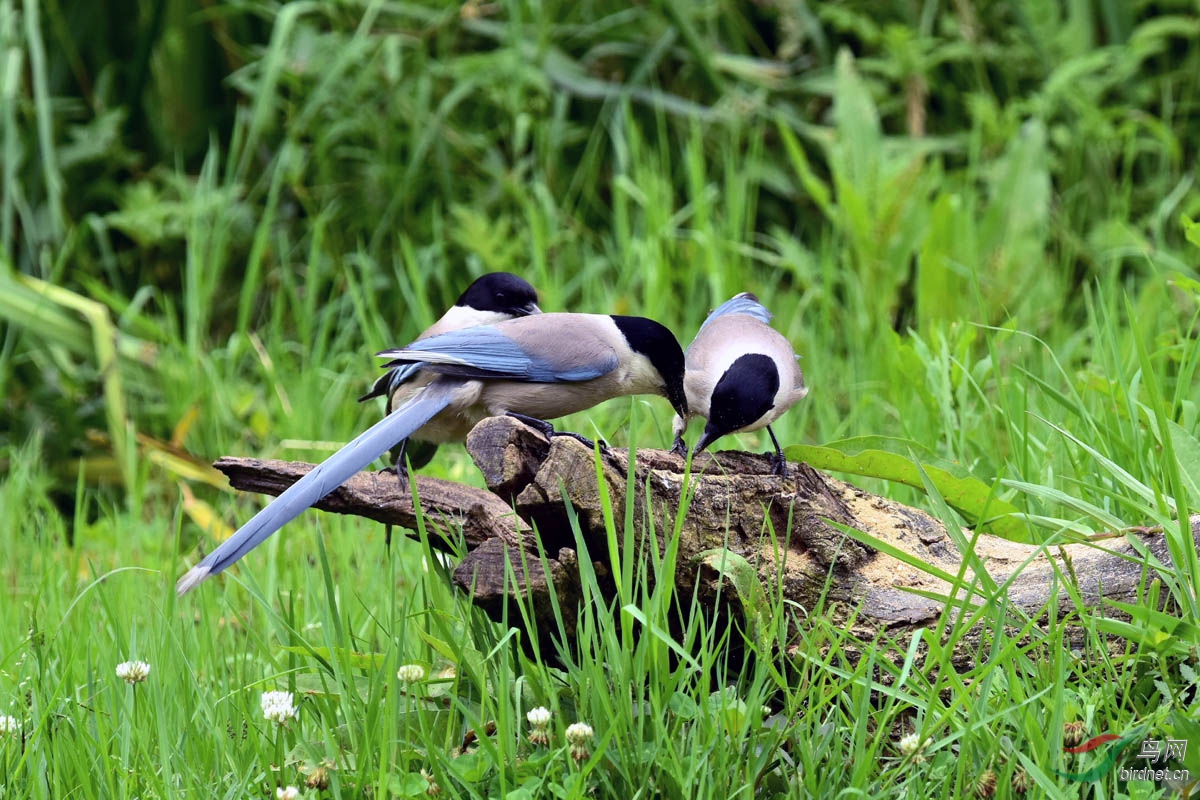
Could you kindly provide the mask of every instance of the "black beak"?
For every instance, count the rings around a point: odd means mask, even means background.
[[[516,309],[517,313],[517,316],[528,316],[542,313],[540,307],[535,302],[531,302]]]
[[[689,410],[686,392],[684,390],[682,378],[677,382],[669,382],[666,387],[666,396],[678,415],[687,421],[689,415]]]
[[[716,432],[710,423],[705,428],[700,437],[697,441],[692,451],[693,457],[697,454],[704,451],[710,444],[722,436],[724,434]]]

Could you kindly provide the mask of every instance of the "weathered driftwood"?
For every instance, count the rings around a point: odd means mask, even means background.
[[[792,464],[787,478],[773,476],[770,457],[737,452],[698,455],[693,464],[690,505],[680,531],[675,578],[679,596],[710,599],[735,595],[713,563],[713,551],[735,553],[753,568],[769,596],[778,594],[808,610],[824,599],[826,611],[867,639],[886,629],[893,636],[937,623],[944,606],[936,597],[953,596],[956,603],[993,603],[982,589],[974,597],[931,574],[843,534],[830,520],[861,531],[951,576],[963,574],[963,586],[979,586],[943,525],[924,512],[872,495],[802,464]],[[495,418],[483,421],[468,437],[467,447],[491,491],[417,476],[416,488],[434,546],[465,541],[468,554],[453,572],[456,584],[470,592],[474,602],[495,615],[520,595],[530,599],[538,627],[555,631],[548,594],[554,591],[562,608],[573,609],[580,596],[576,538],[568,522],[568,505],[573,510],[602,586],[611,572],[594,452],[568,436],[549,440],[513,418]],[[1041,548],[982,534],[974,539],[974,555],[1014,609],[1037,615],[1056,591],[1070,609],[1063,583],[1072,583],[1088,606],[1100,606],[1102,598],[1133,602],[1145,578],[1143,562],[1130,540],[1135,538],[1162,563],[1171,563],[1161,531],[1141,529],[1093,542]],[[685,487],[683,459],[667,451],[637,450],[632,483],[628,482],[629,452],[613,448],[602,455],[600,473],[618,521],[625,515],[627,486],[634,486],[635,547],[664,548],[663,532],[672,531]],[[402,491],[394,471],[360,473],[316,506],[411,528],[417,523],[411,490]],[[276,495],[312,468],[310,464],[224,458],[215,463],[238,489]],[[1200,536],[1200,516],[1192,518],[1192,536]],[[621,557],[644,557],[640,550]]]

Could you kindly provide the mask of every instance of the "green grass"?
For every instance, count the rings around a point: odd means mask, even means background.
[[[1189,740],[1187,763],[1200,776],[1196,713],[1200,564],[1183,519],[1200,505],[1197,233],[1197,24],[1186,4],[1149,14],[1126,4],[906,4],[881,14],[873,4],[336,4],[140,2],[134,25],[112,27],[124,4],[1,1],[0,392],[0,711],[18,724],[0,743],[3,797],[264,797],[326,766],[329,797],[424,796],[432,780],[450,797],[966,797],[993,771],[1005,796],[1018,769],[1040,797],[1151,797],[1159,790],[1143,782],[1072,783],[1053,771],[1084,772],[1100,757],[1064,755],[1064,728]],[[216,534],[247,519],[264,499],[234,495],[206,465],[221,454],[318,460],[374,420],[380,409],[352,402],[378,374],[374,351],[411,340],[477,275],[511,269],[537,285],[543,309],[647,314],[689,339],[709,309],[740,290],[756,291],[800,354],[812,394],[775,425],[780,441],[846,455],[864,440],[888,447],[889,469],[847,477],[867,489],[932,511],[968,556],[973,535],[943,474],[1018,508],[1021,535],[1046,546],[1126,525],[1164,524],[1174,562],[1148,585],[1129,625],[1081,604],[1069,572],[1042,615],[1022,615],[991,585],[963,586],[938,625],[915,637],[857,636],[829,604],[796,609],[769,587],[745,620],[678,619],[695,601],[669,594],[672,560],[629,560],[625,509],[611,508],[606,556],[618,554],[619,598],[607,601],[583,556],[584,606],[557,611],[579,634],[571,648],[543,639],[530,657],[520,609],[497,624],[472,607],[416,534],[385,551],[383,530],[362,520],[309,512],[221,578],[178,600],[172,584]],[[559,424],[621,445],[668,446],[671,414],[663,399],[616,400]],[[300,713],[283,728],[263,720],[259,697],[268,690],[294,691]],[[483,484],[462,448],[445,447],[428,474]],[[553,711],[548,747],[531,743],[525,713],[541,705]],[[564,732],[576,720],[594,728],[585,756],[573,759]],[[147,681],[127,687],[113,670],[128,658],[152,664]],[[421,664],[426,678],[404,685],[395,675],[402,664]],[[764,452],[766,434],[721,443]],[[963,609],[968,588],[992,601]],[[747,595],[732,567],[727,590]]]

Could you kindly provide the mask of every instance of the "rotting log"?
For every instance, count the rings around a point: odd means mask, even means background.
[[[633,486],[634,546],[665,548],[664,532],[672,532],[685,488],[691,495],[678,540],[677,595],[712,600],[733,595],[706,555],[718,550],[735,554],[753,567],[768,596],[780,595],[807,610],[819,603],[866,641],[885,630],[893,639],[938,622],[944,607],[935,597],[951,595],[952,586],[936,574],[964,576],[955,600],[980,603],[962,590],[977,583],[943,524],[924,512],[871,494],[801,464],[792,464],[785,479],[772,474],[771,457],[731,451],[696,456],[689,485],[685,485],[683,459],[669,451],[637,450],[631,482],[628,451],[613,448],[601,453],[599,474],[618,520],[625,514],[627,487]],[[568,502],[603,588],[613,591],[595,453],[569,436],[549,439],[513,418],[484,419],[465,443],[491,491],[421,476],[414,481],[432,545],[449,551],[463,542],[468,552],[454,570],[454,582],[494,617],[522,596],[542,631],[556,631],[548,593],[554,592],[562,609],[575,608],[580,596],[577,542],[568,520]],[[1148,568],[1133,539],[1163,564],[1171,562],[1162,530],[1139,528],[1090,541],[1043,548],[981,534],[972,538],[974,555],[1014,608],[1035,615],[1047,606],[1052,591],[1060,594],[1063,607],[1073,607],[1062,584],[1071,581],[1088,608],[1100,607],[1103,599],[1136,602]],[[401,485],[394,471],[361,472],[317,504],[316,508],[414,528],[418,522],[411,489]],[[226,457],[215,464],[239,490],[277,495],[313,467],[309,464]],[[848,536],[829,521],[858,530],[936,569],[925,571]],[[1192,537],[1200,536],[1200,515],[1191,518]],[[564,614],[570,637],[574,619]]]

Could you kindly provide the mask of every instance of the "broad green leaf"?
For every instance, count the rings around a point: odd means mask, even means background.
[[[1168,428],[1175,455],[1179,465],[1180,476],[1189,491],[1189,505],[1194,508],[1200,507],[1200,442],[1180,425],[1172,420],[1168,420]]]
[[[698,705],[690,695],[677,691],[672,693],[668,701],[668,708],[674,715],[684,719],[694,719],[698,710]]]
[[[460,674],[465,674],[474,680],[482,680],[482,676],[486,675],[483,655],[474,649],[460,645],[456,647],[423,631],[417,632],[422,640],[436,652],[456,666]]]
[[[725,548],[714,548],[700,553],[694,557],[694,562],[708,566],[729,583],[742,606],[750,634],[755,641],[762,642],[762,638],[770,623],[771,606],[754,567],[743,557]]]
[[[418,772],[408,772],[398,775],[392,775],[389,788],[393,795],[402,798],[417,798],[426,796],[431,784]]]
[[[1200,747],[1192,744],[1200,741],[1200,721],[1190,716],[1182,710],[1175,710],[1169,716],[1169,724],[1172,738],[1186,740],[1189,744],[1184,751],[1182,760],[1182,767],[1188,769],[1191,775],[1200,775]],[[1189,710],[1192,715],[1196,713],[1194,708]]]
[[[453,662],[458,662],[458,657],[454,648],[447,642],[422,631],[420,635],[423,641],[432,649],[440,655]]]
[[[748,710],[746,703],[737,693],[735,687],[727,687],[711,693],[707,700],[707,706],[710,712],[721,721],[727,736],[737,736],[744,726]]]
[[[490,756],[483,751],[477,750],[463,753],[447,762],[448,766],[454,773],[456,778],[470,785],[477,784],[485,778],[493,766]]]
[[[1180,219],[1185,235],[1188,241],[1195,246],[1200,247],[1200,222],[1196,222],[1187,213],[1182,213]]]
[[[973,524],[989,532],[1017,542],[1031,542],[1032,536],[1017,507],[995,496],[991,487],[966,473],[962,468],[934,457],[926,446],[914,441],[891,437],[869,436],[842,440],[819,446],[795,445],[785,450],[788,460],[803,461],[816,468],[896,481],[920,489],[924,486],[917,463],[908,453],[920,459],[920,465],[948,504],[966,516]]]

